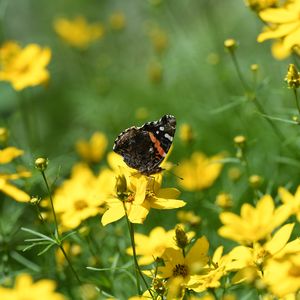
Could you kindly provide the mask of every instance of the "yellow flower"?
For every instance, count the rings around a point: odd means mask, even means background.
[[[106,197],[114,188],[113,173],[109,170],[106,169],[101,171],[98,176],[95,176],[89,167],[85,164],[77,164],[72,168],[71,178],[63,182],[63,184],[55,191],[53,199],[55,209],[60,219],[63,229],[72,229],[77,227],[83,221],[88,218],[103,212],[104,201]]]
[[[89,141],[81,140],[79,140],[76,144],[76,150],[83,160],[90,163],[98,163],[102,158],[104,154],[107,147],[108,142],[106,137],[104,133],[99,132],[95,132],[91,137]]]
[[[156,61],[153,61],[149,64],[148,69],[148,76],[151,82],[155,84],[159,84],[163,79],[163,67],[160,62]]]
[[[280,39],[281,52],[288,53],[292,51],[294,47],[299,47],[300,45],[299,39],[300,33],[300,21],[299,17],[300,9],[300,0],[292,0],[287,2],[284,6],[277,8],[269,8],[264,10],[259,13],[260,18],[265,22],[269,24],[269,27],[257,37],[258,42],[262,42],[268,39]]]
[[[126,19],[124,13],[120,11],[121,12],[115,12],[111,15],[109,20],[111,28],[116,31],[124,29],[124,28],[126,25]]]
[[[27,87],[43,84],[48,82],[50,76],[48,71],[46,68],[50,61],[51,57],[51,50],[48,48],[42,48],[36,44],[30,44],[22,49],[17,43],[13,42],[6,42],[0,49],[0,81],[9,81],[12,85],[14,89],[18,91],[23,89]]]
[[[215,181],[218,177],[222,169],[222,164],[218,161],[223,158],[223,155],[216,155],[212,157],[208,157],[202,153],[198,152],[194,152],[192,155],[190,160],[186,160],[182,161],[176,169],[179,176],[184,179],[177,182],[185,189],[189,191],[201,190],[210,187]]]
[[[266,238],[273,230],[284,222],[289,216],[289,208],[285,206],[281,206],[275,210],[273,199],[268,195],[264,195],[257,203],[256,208],[247,203],[243,204],[241,208],[241,217],[231,212],[224,212],[220,214],[221,221],[224,225],[217,231],[221,236],[235,241],[241,243],[249,244]]]
[[[184,123],[180,126],[179,131],[179,136],[182,142],[187,143],[191,143],[194,139],[195,138],[194,133],[192,128],[189,124],[185,123]]]
[[[138,233],[135,233],[136,254],[143,256],[138,259],[140,265],[147,265],[152,263],[156,258],[160,258],[164,252],[166,248],[172,248],[179,249],[176,245],[175,238],[175,231],[174,229],[167,231],[161,227],[155,227],[149,234],[149,236]],[[193,238],[195,234],[194,232],[188,232],[187,234],[189,241]],[[128,247],[127,252],[128,254],[132,255],[132,249]]]
[[[26,193],[10,183],[10,180],[16,180],[20,178],[26,178],[31,176],[31,173],[25,170],[22,170],[17,173],[9,174],[4,173],[0,172],[0,191],[4,193],[15,200],[19,202],[27,202],[30,200],[30,196]],[[5,164],[9,163],[14,159],[22,155],[23,151],[17,148],[13,147],[8,147],[0,151],[0,164]]]
[[[158,174],[152,177],[143,176],[135,171],[133,172],[128,172],[129,168],[120,168],[120,172],[116,179],[118,188],[118,181],[124,184],[120,184],[126,188],[121,191],[115,188],[115,194],[105,200],[108,208],[103,215],[101,222],[104,226],[120,219],[125,216],[125,209],[131,223],[143,223],[151,208],[158,209],[170,209],[182,207],[187,203],[181,200],[176,200],[180,193],[176,188],[161,188],[162,175]]]
[[[152,29],[149,34],[153,45],[154,50],[159,54],[162,54],[167,48],[169,43],[167,33],[160,28],[158,27],[153,29]]]
[[[208,240],[204,237],[199,238],[191,248],[188,253],[184,257],[182,250],[171,248],[167,248],[164,253],[162,257],[166,265],[158,268],[158,275],[162,278],[167,278],[171,282],[175,279],[180,278],[181,282],[180,283],[182,287],[187,288],[194,290],[198,283],[198,278],[197,274],[204,272],[204,268],[208,261],[208,256],[207,254],[209,246]]]
[[[196,215],[195,214],[193,211],[187,211],[179,210],[177,213],[177,218],[181,223],[188,224],[193,226],[198,225],[201,221],[201,217]]]
[[[278,192],[283,203],[290,208],[290,213],[296,215],[298,221],[300,222],[300,187],[299,185],[294,196],[287,190],[285,188],[281,187],[279,188]]]
[[[56,32],[65,42],[74,47],[80,49],[85,49],[89,47],[91,43],[98,39],[102,38],[104,34],[104,27],[99,23],[89,24],[84,17],[79,16],[72,20],[70,20],[63,18],[56,19],[54,23],[54,28]]]
[[[55,292],[56,285],[54,281],[46,279],[40,280],[34,283],[30,275],[26,274],[21,274],[16,278],[15,287],[11,288],[0,287],[0,299],[3,300],[25,300],[23,299],[38,300],[42,299],[45,300],[62,300],[67,299],[63,295]]]
[[[230,194],[226,193],[219,193],[216,198],[216,199],[215,203],[221,208],[226,209],[231,208],[233,204],[232,200],[232,196]]]

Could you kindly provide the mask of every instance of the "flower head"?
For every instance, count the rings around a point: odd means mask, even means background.
[[[246,0],[246,5],[250,7],[253,10],[257,12],[258,12],[265,9],[269,8],[274,7],[278,4],[278,0]]]
[[[121,177],[123,182],[122,185],[123,189],[122,194],[116,187],[110,196],[106,198],[107,209],[104,214],[101,221],[104,226],[120,219],[126,215],[126,213],[131,223],[143,223],[151,208],[160,209],[170,209],[182,207],[187,203],[181,200],[176,200],[180,193],[176,188],[161,188],[162,178],[162,174],[157,174],[151,177],[144,176],[136,172],[136,170],[127,167],[120,156],[112,152],[109,156],[109,160],[111,165],[116,172],[112,178],[116,183],[119,182]]]
[[[179,181],[180,186],[189,191],[201,190],[210,187],[218,177],[222,169],[222,164],[218,160],[222,159],[224,155],[216,155],[212,157],[208,157],[202,153],[198,152],[194,152],[189,160],[183,160],[180,164],[176,169],[179,176],[184,179]]]
[[[32,277],[27,274],[22,274],[17,276],[14,287],[10,288],[0,287],[0,300],[20,300],[24,299],[37,300],[41,299],[48,300],[62,300],[67,299],[63,295],[55,292],[56,285],[54,281],[46,279],[41,280],[33,283]]]
[[[117,11],[112,14],[109,19],[110,25],[112,29],[118,31],[124,29],[126,25],[126,18],[123,12],[121,11]]]
[[[257,203],[256,208],[247,203],[243,204],[241,208],[241,217],[231,212],[224,212],[220,214],[221,223],[225,224],[218,230],[219,235],[230,239],[240,243],[250,244],[266,238],[273,230],[284,222],[289,216],[290,210],[283,205],[276,209],[273,200],[269,194],[261,198]]]
[[[98,163],[102,158],[106,149],[108,142],[106,137],[103,133],[99,132],[95,132],[91,137],[89,141],[81,140],[79,140],[76,144],[76,150],[83,160],[90,163]]]
[[[79,16],[74,19],[70,20],[63,18],[56,19],[54,23],[54,28],[57,34],[67,43],[75,48],[84,49],[88,48],[92,42],[103,37],[104,33],[104,27],[99,23],[89,24],[84,17]]]
[[[284,5],[280,7],[276,8],[270,8],[263,10],[259,13],[260,18],[269,25],[257,38],[258,42],[262,42],[268,39],[276,39],[275,50],[274,48],[273,55],[279,59],[284,58],[289,55],[294,48],[298,48],[300,45],[299,41],[300,27],[300,21],[299,17],[300,9],[300,0],[291,0]],[[280,55],[275,55],[278,53]]]
[[[144,235],[139,233],[135,233],[136,254],[141,256],[138,261],[142,265],[147,265],[153,262],[156,258],[161,258],[164,252],[168,248],[172,248],[179,249],[176,245],[175,238],[175,231],[174,229],[167,231],[161,227],[155,227],[148,235]],[[195,234],[194,232],[188,232],[187,234],[188,240],[191,240]],[[132,249],[128,247],[127,252],[128,254],[132,255]]]
[[[64,229],[72,229],[77,227],[84,220],[103,212],[104,201],[107,194],[108,194],[113,190],[114,184],[112,177],[112,172],[108,170],[101,171],[98,176],[95,176],[90,168],[85,164],[78,164],[73,167],[70,179],[64,181],[62,185],[55,191],[53,199],[55,208],[58,215],[60,217],[61,223]]]
[[[42,48],[36,44],[28,44],[25,48],[21,48],[16,42],[6,42],[0,49],[0,81],[6,81],[10,82],[15,90],[18,91],[28,87],[47,83],[50,77],[48,70],[46,68],[50,61],[51,57],[51,50],[48,48]]]
[[[299,185],[294,196],[286,189],[282,187],[279,188],[278,192],[280,196],[281,200],[285,206],[289,207],[290,211],[291,214],[296,215],[298,221],[300,222],[300,187]]]

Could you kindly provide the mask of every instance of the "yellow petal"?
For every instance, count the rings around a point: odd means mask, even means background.
[[[273,255],[277,252],[281,250],[287,243],[291,235],[292,231],[294,227],[294,224],[286,224],[277,231],[274,235],[270,241],[265,244],[265,249],[270,253]]]
[[[299,27],[299,24],[295,23],[287,23],[289,24],[284,24],[280,25],[273,29],[269,28],[268,28],[264,31],[257,37],[257,41],[260,42],[262,42],[268,39],[271,39],[284,37],[292,32],[297,28]]]
[[[180,191],[178,189],[174,188],[162,188],[164,189],[159,189],[157,193],[157,197],[160,198],[170,198],[175,199],[180,195]]]
[[[272,54],[276,59],[281,60],[285,59],[286,58],[291,55],[291,49],[286,49],[283,44],[281,40],[280,40],[273,43],[271,48]]]
[[[0,164],[5,164],[10,162],[15,158],[23,154],[23,151],[17,148],[13,147],[8,147],[0,151]]]
[[[27,202],[30,200],[30,196],[26,193],[13,185],[7,182],[3,183],[0,188],[2,192],[6,194],[15,200],[19,202]]]
[[[289,23],[298,21],[299,17],[299,11],[295,10],[294,11],[283,8],[269,8],[271,9],[267,9],[260,12],[259,15],[265,22],[276,23]]]
[[[116,200],[109,201],[109,206],[108,210],[106,210],[102,217],[101,222],[103,226],[116,221],[120,219],[125,215],[125,211],[122,203],[120,200],[114,199]]]
[[[300,25],[298,25],[298,28],[286,36],[283,40],[283,46],[287,49],[291,49],[295,46],[299,46],[300,44]]]
[[[153,197],[151,202],[150,203],[151,207],[155,209],[171,209],[178,208],[182,207],[186,205],[186,202],[182,201],[183,200],[169,199]]]
[[[279,187],[278,192],[279,195],[282,201],[282,202],[287,204],[288,203],[292,204],[294,201],[294,197],[289,191],[282,187]]]
[[[186,256],[186,261],[189,266],[195,265],[196,264],[200,264],[201,266],[205,266],[208,260],[208,256],[207,255],[209,247],[209,244],[207,239],[204,235],[203,237],[199,238],[192,247]]]

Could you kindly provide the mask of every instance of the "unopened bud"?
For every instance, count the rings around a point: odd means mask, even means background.
[[[188,242],[188,237],[183,228],[179,225],[177,225],[175,231],[175,239],[176,243],[179,248],[183,249],[188,245],[189,241]]]
[[[35,162],[35,166],[39,171],[43,172],[47,169],[48,163],[48,159],[41,157],[40,157],[36,159]]]
[[[232,207],[233,203],[232,202],[232,198],[230,194],[226,193],[219,193],[216,198],[216,202],[215,202],[220,208],[227,209],[231,207]]]
[[[260,187],[262,183],[263,180],[261,176],[257,175],[251,175],[249,178],[249,184],[252,188],[256,189]]]
[[[185,123],[181,125],[179,129],[179,135],[181,140],[185,143],[191,143],[194,139],[194,134],[192,128],[189,124]]]
[[[0,127],[0,143],[6,143],[9,135],[9,133],[7,129],[8,128],[2,127]]]
[[[126,177],[123,175],[119,175],[118,177],[117,175],[116,181],[116,185],[117,195],[122,198],[123,198],[123,197],[127,190],[127,184]]]
[[[234,138],[234,142],[237,147],[242,147],[242,149],[245,145],[246,140],[245,136],[241,135],[236,136]]]
[[[226,39],[224,42],[224,47],[230,51],[230,52],[234,52],[234,51],[237,47],[237,42],[233,39]]]
[[[252,64],[250,67],[251,71],[253,72],[257,72],[259,68],[258,64]]]
[[[40,203],[41,199],[41,198],[35,196],[31,197],[30,202],[30,203],[34,205],[38,205]]]
[[[297,89],[300,85],[300,78],[299,73],[295,65],[294,64],[290,64],[288,68],[288,70],[287,74],[285,78],[285,80],[287,83],[289,88]]]

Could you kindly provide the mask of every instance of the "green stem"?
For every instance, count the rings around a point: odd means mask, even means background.
[[[79,277],[72,264],[71,261],[65,251],[61,243],[59,246],[59,247],[68,263],[69,266],[73,273],[79,284],[83,284],[82,283]]]
[[[54,208],[53,202],[52,195],[48,182],[48,180],[47,179],[44,171],[41,171],[41,173],[42,175],[47,188],[48,193],[50,200],[52,212],[54,218],[56,234],[54,235],[57,237],[59,237],[58,226],[58,224],[56,214]]]
[[[300,115],[300,108],[299,104],[298,97],[297,89],[295,87],[293,90],[294,92],[296,105],[299,113]]]
[[[139,295],[141,295],[140,282],[139,276],[141,276],[142,279],[144,283],[152,298],[154,299],[154,297],[145,279],[141,270],[140,269],[137,259],[136,251],[135,246],[134,231],[134,227],[132,223],[129,220],[126,207],[124,201],[123,204],[125,212],[125,215],[129,231],[130,235],[131,244],[133,252],[133,257],[135,266],[135,270],[137,286],[137,290]]]
[[[244,89],[246,92],[250,90],[250,89],[244,78],[240,69],[239,64],[238,62],[235,54],[234,51],[230,51],[231,57],[233,61],[235,68],[237,72],[237,74],[242,84]]]

